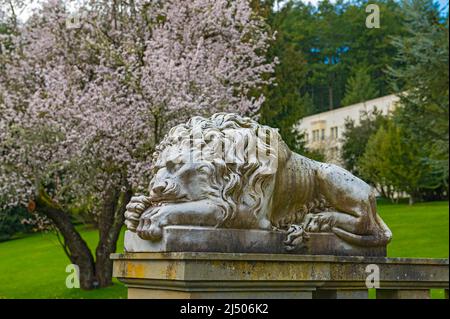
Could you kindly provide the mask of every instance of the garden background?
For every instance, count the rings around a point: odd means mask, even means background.
[[[324,160],[321,150],[306,148],[305,135],[292,128],[302,117],[391,94],[400,96],[399,106],[388,117],[375,113],[362,115],[360,124],[347,123],[341,155],[346,169],[367,181],[379,191],[378,210],[395,236],[388,248],[389,257],[425,257],[448,258],[449,242],[448,171],[449,138],[448,123],[448,1],[417,0],[343,1],[318,1],[313,4],[302,1],[249,0],[143,1],[39,1],[35,11],[30,10],[30,1],[0,0],[0,298],[126,298],[126,288],[111,277],[110,253],[123,250],[123,212],[132,194],[145,193],[151,173],[151,154],[169,128],[195,114],[206,115],[220,111],[231,111],[258,118],[260,122],[277,128],[291,149],[317,160]],[[68,289],[66,266],[73,263],[81,266],[81,289]],[[380,11],[380,28],[366,28],[367,4],[376,4]],[[434,298],[444,297],[442,291],[433,291]]]

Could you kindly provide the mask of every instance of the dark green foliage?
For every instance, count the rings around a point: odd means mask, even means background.
[[[363,66],[367,68],[367,72],[370,77],[373,86],[380,96],[384,96],[396,92],[391,86],[389,82],[389,77],[385,72],[388,66],[396,66],[402,63],[394,59],[398,49],[392,43],[392,37],[400,37],[406,35],[405,26],[403,20],[404,13],[402,9],[400,1],[387,0],[375,1],[364,1],[354,1],[343,14],[343,18],[345,26],[344,30],[348,36],[347,40],[349,49],[345,56],[343,63],[345,63],[347,72],[346,79],[355,74],[357,69]],[[374,28],[370,29],[365,27],[366,20],[368,13],[364,10],[368,4],[377,4],[380,10],[380,28]]]
[[[435,168],[425,184],[434,186],[424,188],[420,196],[431,199],[439,198],[448,193],[449,159],[449,124],[448,120],[449,112],[449,68],[448,15],[443,17],[437,5],[430,0],[408,0],[403,3],[406,23],[407,35],[403,37],[395,37],[393,43],[398,52],[396,60],[402,63],[401,66],[389,68],[389,74],[392,78],[392,84],[395,89],[402,88],[405,93],[401,97],[401,108],[399,108],[395,118],[396,124],[409,134],[411,142],[421,147],[423,151],[420,155],[420,160]]]
[[[18,233],[31,231],[31,226],[22,223],[22,220],[26,219],[31,217],[29,213],[23,208],[13,208],[6,210],[0,211],[0,241],[4,241],[9,239],[13,236]]]
[[[438,7],[430,0],[405,1],[404,7],[406,14],[408,36],[402,37],[396,37],[393,42],[399,52],[395,59],[402,62],[402,66],[389,68],[389,73],[392,78],[392,84],[395,89],[402,88],[406,93],[401,96],[401,103],[404,107],[399,112],[397,118],[398,124],[410,129],[416,142],[429,149],[436,160],[448,162],[449,146],[449,69],[448,17],[441,17]]]
[[[395,115],[393,120],[389,120],[385,125],[381,126],[375,134],[371,136],[368,142],[363,155],[358,161],[358,165],[362,176],[373,183],[384,196],[392,197],[393,192],[405,192],[409,195],[411,204],[424,199],[424,194],[430,191],[435,191],[443,187],[444,179],[444,172],[441,166],[435,161],[431,159],[428,150],[415,141],[414,137],[408,129],[395,124]]]
[[[372,135],[376,133],[381,126],[385,124],[387,120],[380,111],[374,110],[373,112],[367,113],[363,113],[360,118],[358,126],[354,121],[350,120],[346,121],[345,130],[342,137],[343,141],[342,152],[342,156],[346,168],[354,174],[358,176],[361,174],[358,164],[359,160],[363,155],[367,144]]]
[[[356,75],[361,66],[365,67],[366,78],[370,78],[371,94],[367,98],[390,94],[394,91],[389,84],[389,78],[385,73],[386,67],[398,64],[394,59],[396,49],[391,42],[391,36],[402,36],[405,32],[402,21],[403,13],[399,4],[393,0],[367,1],[343,1],[339,0],[334,3],[323,1],[316,7],[306,5],[297,0],[290,13],[297,19],[296,28],[301,49],[307,60],[308,72],[308,81],[301,89],[302,94],[308,93],[313,102],[312,114],[347,105],[343,100],[346,94],[346,88],[351,77]],[[365,24],[368,14],[365,9],[370,2],[379,5],[381,18],[381,28],[368,29]],[[356,99],[351,102],[361,102]]]
[[[408,0],[401,3],[404,19],[403,26],[405,34],[391,39],[396,54],[388,69],[393,91],[403,92],[398,108],[390,121],[375,117],[371,120],[363,120],[357,128],[349,121],[344,137],[343,156],[348,168],[371,182],[384,196],[392,197],[395,192],[405,192],[409,194],[411,203],[422,200],[436,200],[448,197],[448,154],[449,150],[448,129],[448,86],[449,82],[448,67],[448,17],[442,17],[437,6],[431,0]],[[348,102],[356,102],[350,96]]]
[[[388,77],[384,72],[388,65],[396,65],[394,58],[397,49],[392,45],[390,37],[404,34],[402,12],[398,2],[391,0],[374,1],[379,5],[382,17],[380,29],[367,29],[365,23],[368,13],[364,12],[368,1],[345,1],[339,0],[333,3],[326,0],[319,3],[317,7],[298,1],[286,1],[281,5],[279,1],[271,0],[262,1],[254,0],[253,7],[267,19],[273,31],[277,31],[277,38],[270,52],[270,58],[278,57],[279,61],[275,75],[277,85],[267,89],[266,94],[267,99],[260,111],[260,118],[262,123],[279,128],[283,138],[292,149],[302,153],[306,152],[301,136],[293,131],[292,127],[301,117],[384,95],[394,92],[388,82]]]
[[[271,58],[278,57],[279,61],[275,71],[276,84],[266,92],[266,101],[260,111],[260,119],[261,123],[278,128],[284,140],[292,150],[303,153],[305,152],[303,145],[302,136],[292,129],[293,125],[302,117],[308,113],[308,109],[311,105],[310,100],[307,95],[301,95],[300,88],[305,85],[307,76],[307,67],[305,58],[299,46],[299,35],[296,31],[296,22],[290,14],[292,7],[291,3],[283,7],[279,12],[273,13],[267,18],[272,27],[277,33],[277,38],[270,51]]]
[[[375,86],[375,84],[371,77],[369,72],[369,68],[365,66],[361,66],[356,68],[353,75],[347,79],[346,92],[344,99],[342,101],[342,105],[350,105],[365,101],[379,97],[379,93]]]
[[[311,20],[312,25],[310,37],[305,44],[306,52],[309,58],[310,76],[308,80],[307,90],[312,97],[316,108],[321,111],[335,108],[339,106],[345,89],[346,77],[344,58],[349,49],[346,39],[348,36],[344,29],[345,22],[343,16],[347,6],[342,0],[339,0],[334,4],[326,0],[319,3],[317,9],[312,11],[313,17]]]

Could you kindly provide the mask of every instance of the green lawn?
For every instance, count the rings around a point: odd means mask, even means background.
[[[433,202],[429,203],[422,203],[411,206],[403,204],[394,205],[390,204],[378,204],[379,212],[383,219],[393,232],[393,237],[392,241],[388,246],[388,257],[418,257],[441,258],[448,258],[449,254],[449,207],[448,202]]]
[[[67,275],[65,269],[69,261],[62,251],[54,234],[35,234],[22,238],[0,243],[0,298],[126,298],[126,288],[116,281],[112,287],[88,292],[77,289],[67,289],[65,285],[65,279]],[[394,236],[392,243],[388,247],[388,256],[393,257],[421,257],[448,258],[449,248],[449,207],[448,202],[421,203],[410,207],[404,204],[394,205],[386,203],[379,203],[379,212],[393,232]],[[92,249],[94,249],[98,238],[96,231],[85,229],[81,233]],[[123,251],[123,237],[120,237],[117,251]],[[442,291],[433,291],[433,297],[439,298],[443,296]]]
[[[51,233],[43,234],[40,233],[22,238],[0,243],[0,299],[3,298],[126,298],[126,288],[120,283],[115,280],[114,285],[108,288],[89,291],[84,291],[80,289],[70,289],[66,288],[65,281],[68,274],[65,272],[66,266],[71,263],[64,253],[55,235]],[[82,233],[83,238],[87,241],[92,250],[94,251],[98,240],[98,235],[97,231],[83,228]],[[123,232],[118,244],[118,251],[123,251]]]
[[[378,204],[378,210],[383,219],[393,232],[393,238],[391,242],[388,246],[388,257],[416,257],[439,258],[449,258],[449,206],[448,202],[436,202],[422,203],[411,206],[404,204],[399,204],[395,205],[382,202]],[[443,298],[444,294],[443,290],[432,290],[432,298]],[[371,295],[375,293],[372,290]]]

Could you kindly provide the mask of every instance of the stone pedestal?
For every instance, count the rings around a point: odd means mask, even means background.
[[[155,242],[141,239],[136,233],[130,231],[126,231],[125,236],[125,251],[130,252],[207,252],[232,253],[253,253],[286,254],[285,246],[283,242],[286,240],[286,233],[279,231],[271,231],[240,229],[220,229],[204,227],[168,226],[163,229],[162,240]],[[343,241],[333,233],[311,233],[306,245],[289,252],[290,254],[317,255],[358,256],[386,256],[386,246],[372,247],[365,247],[352,245]]]
[[[366,289],[323,289],[317,288],[313,293],[313,299],[368,299],[368,290]]]
[[[113,274],[128,287],[128,298],[189,298],[193,299],[208,298],[330,298],[367,298],[367,289],[366,282],[368,275],[373,273],[374,266],[379,270],[379,297],[392,298],[402,298],[425,297],[416,293],[418,291],[427,291],[432,288],[448,289],[449,267],[448,259],[417,259],[370,257],[326,256],[273,254],[186,252],[172,252],[170,253],[134,253],[114,254],[110,257],[114,260]]]

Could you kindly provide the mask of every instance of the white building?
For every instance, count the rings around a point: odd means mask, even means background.
[[[386,115],[393,111],[399,98],[393,94],[386,96],[360,103],[313,115],[301,119],[296,127],[297,130],[305,133],[306,146],[311,149],[320,149],[325,155],[327,162],[342,164],[340,154],[340,150],[342,146],[342,133],[345,129],[345,124],[347,119],[352,119],[357,126],[360,121],[361,114],[365,112],[370,113],[376,109]]]

